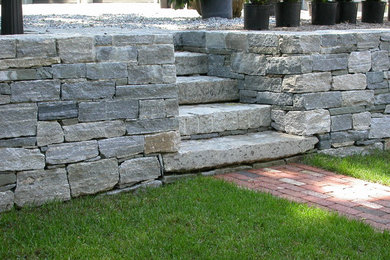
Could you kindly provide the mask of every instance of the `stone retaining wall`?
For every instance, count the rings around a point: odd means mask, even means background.
[[[277,32],[207,32],[197,31],[176,33],[175,44],[177,49],[208,53],[209,60],[209,75],[238,79],[240,83],[240,101],[246,103],[272,104],[272,126],[276,130],[293,134],[319,137],[320,141],[317,147],[322,153],[344,155],[363,152],[375,148],[390,148],[390,92],[389,88],[390,68],[389,56],[390,48],[390,31],[328,31],[283,33]]]
[[[0,40],[0,211],[31,204],[40,205],[49,200],[66,200],[83,195],[97,193],[116,188],[125,188],[139,183],[155,185],[162,173],[161,154],[177,151],[180,138],[178,132],[178,101],[174,60],[173,35],[153,34],[135,35],[72,36],[60,35],[28,36],[2,36]]]

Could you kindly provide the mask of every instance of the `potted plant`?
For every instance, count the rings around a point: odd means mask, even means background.
[[[353,0],[337,0],[338,4],[338,7],[336,19],[336,23],[349,23],[356,24],[356,20],[358,8],[358,4],[357,2],[353,2]]]
[[[232,2],[233,14],[233,18],[237,18],[241,17],[241,12],[242,14],[243,7],[245,0],[233,0]],[[202,15],[201,5],[200,0],[193,0],[190,5],[194,9],[196,9],[200,16],[201,15]]]
[[[386,3],[379,0],[364,0],[366,1],[362,1],[362,22],[369,23],[383,23],[384,14]]]
[[[337,2],[334,2],[326,0],[313,0],[311,5],[312,11],[312,24],[315,25],[334,25],[336,22],[337,6]]]
[[[269,21],[270,11],[271,5],[269,5],[267,0],[247,0],[245,4],[244,5],[244,29],[251,30],[268,30],[269,28]]]
[[[232,4],[232,0],[199,0],[197,3],[198,8],[197,9],[200,7],[200,12],[199,12],[202,16],[203,20],[204,19],[212,17],[218,17],[227,18],[231,19],[233,16]],[[172,5],[174,9],[179,9],[184,8],[185,5],[191,5],[193,1],[194,0],[169,0],[169,4],[173,4]]]
[[[276,3],[275,8],[276,27],[297,27],[300,25],[300,21],[301,7],[302,3],[298,0],[282,0],[282,2],[280,2]]]

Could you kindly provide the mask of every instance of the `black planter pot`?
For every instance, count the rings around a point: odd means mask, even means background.
[[[18,34],[23,34],[24,32],[23,23],[22,4],[22,0],[2,0],[1,11],[1,34],[3,35]]]
[[[202,0],[200,1],[201,5],[202,18],[204,19],[212,17],[219,17],[231,19],[233,17],[232,0]]]
[[[333,25],[336,23],[337,7],[337,2],[329,2],[325,3],[319,2],[312,2],[311,6],[312,8],[312,24],[315,25]]]
[[[336,20],[336,23],[347,23],[356,24],[356,20],[358,7],[358,3],[352,2],[338,2],[338,8]]]
[[[367,1],[363,1],[362,4],[362,22],[369,23],[383,23],[384,13],[386,4],[385,2]]]
[[[248,4],[244,4],[244,29],[249,30],[268,30],[269,28],[269,16],[271,5],[264,5]]]
[[[170,8],[170,5],[168,4],[168,0],[160,0],[160,8]]]
[[[300,24],[301,2],[297,2],[293,3],[289,2],[278,2],[280,3],[276,3],[275,7],[276,27],[298,27]]]

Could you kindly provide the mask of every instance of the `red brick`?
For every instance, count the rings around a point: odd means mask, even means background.
[[[361,213],[361,212],[352,208],[344,206],[345,205],[336,204],[332,204],[334,205],[329,205],[328,207],[337,211],[340,213],[343,213],[349,215],[356,215]]]
[[[357,214],[357,216],[363,219],[370,220],[376,222],[376,223],[385,224],[385,225],[390,223],[390,219],[387,219],[376,216],[366,213],[359,213],[361,214]]]
[[[299,198],[306,196],[306,194],[304,194],[301,192],[294,191],[289,189],[284,189],[280,191],[283,193],[291,196],[293,196]]]
[[[382,231],[390,228],[386,225],[370,220],[364,220],[364,222],[368,224],[378,230]]]

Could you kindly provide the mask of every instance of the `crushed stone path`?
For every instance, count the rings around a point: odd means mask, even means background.
[[[217,178],[232,182],[242,187],[269,193],[275,196],[321,208],[339,213],[350,218],[361,220],[380,230],[390,230],[390,187],[366,181],[301,164],[294,163],[286,165],[259,169],[244,170],[232,173],[225,174],[214,176]]]

